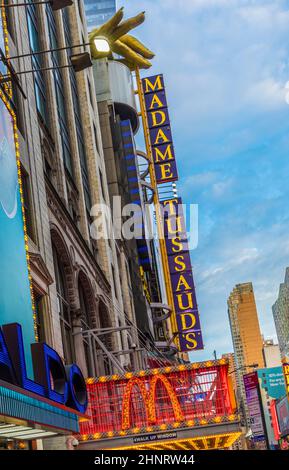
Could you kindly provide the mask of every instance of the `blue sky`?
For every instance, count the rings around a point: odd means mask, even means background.
[[[289,78],[289,3],[281,0],[132,0],[124,0],[117,3],[125,7],[126,16],[146,11],[146,23],[140,27],[137,36],[156,52],[152,69],[145,74],[164,73],[180,176],[179,191],[185,203],[199,203],[199,245],[192,253],[196,286],[206,351],[192,353],[192,361],[210,358],[215,348],[219,354],[232,350],[229,325],[227,317],[227,297],[236,283],[253,281],[261,328],[266,337],[276,337],[271,308],[275,300],[289,261],[289,106],[285,100],[286,93],[285,86]]]

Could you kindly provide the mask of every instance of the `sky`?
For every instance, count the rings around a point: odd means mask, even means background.
[[[266,338],[276,337],[271,307],[278,295],[279,285],[284,280],[285,270],[289,263],[289,105],[286,101],[286,84],[289,78],[289,2],[281,0],[120,0],[117,6],[124,6],[127,17],[146,10],[146,22],[137,30],[137,37],[156,53],[152,68],[142,75],[164,74],[180,180],[178,184],[179,194],[187,204],[199,204],[199,244],[191,253],[205,346],[205,351],[191,353],[191,359],[197,361],[212,358],[214,349],[219,355],[233,350],[227,311],[227,298],[236,283],[253,282],[261,329]]]

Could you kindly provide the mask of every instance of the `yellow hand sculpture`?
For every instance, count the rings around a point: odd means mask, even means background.
[[[122,22],[124,12],[122,7],[112,18],[98,28],[94,29],[89,35],[89,39],[92,59],[98,59],[108,57],[112,57],[112,52],[114,52],[123,58],[119,60],[126,64],[130,69],[143,68],[147,69],[153,64],[147,59],[151,59],[154,57],[154,53],[147,48],[138,40],[134,37],[127,34],[128,32],[144,22],[145,18],[145,13],[143,12],[136,16]],[[94,44],[94,39],[101,36],[107,40],[110,46],[110,52],[98,52]]]

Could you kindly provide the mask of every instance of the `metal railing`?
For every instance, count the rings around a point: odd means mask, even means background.
[[[130,356],[130,361],[134,370],[138,369],[144,362],[147,356],[147,352],[145,348],[131,346],[127,349],[115,349],[113,338],[114,335],[119,332],[131,330],[132,326],[126,325],[121,327],[101,328],[91,328],[81,319],[81,329],[73,334],[73,336],[82,335],[88,358],[89,366],[89,372],[92,377],[97,377],[105,374],[110,375],[114,374],[115,372],[124,373],[128,371],[124,364],[126,362],[120,359]]]

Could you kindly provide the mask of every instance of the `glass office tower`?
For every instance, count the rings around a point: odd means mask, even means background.
[[[98,26],[104,23],[113,16],[116,11],[116,0],[84,0],[87,22],[89,31]]]

